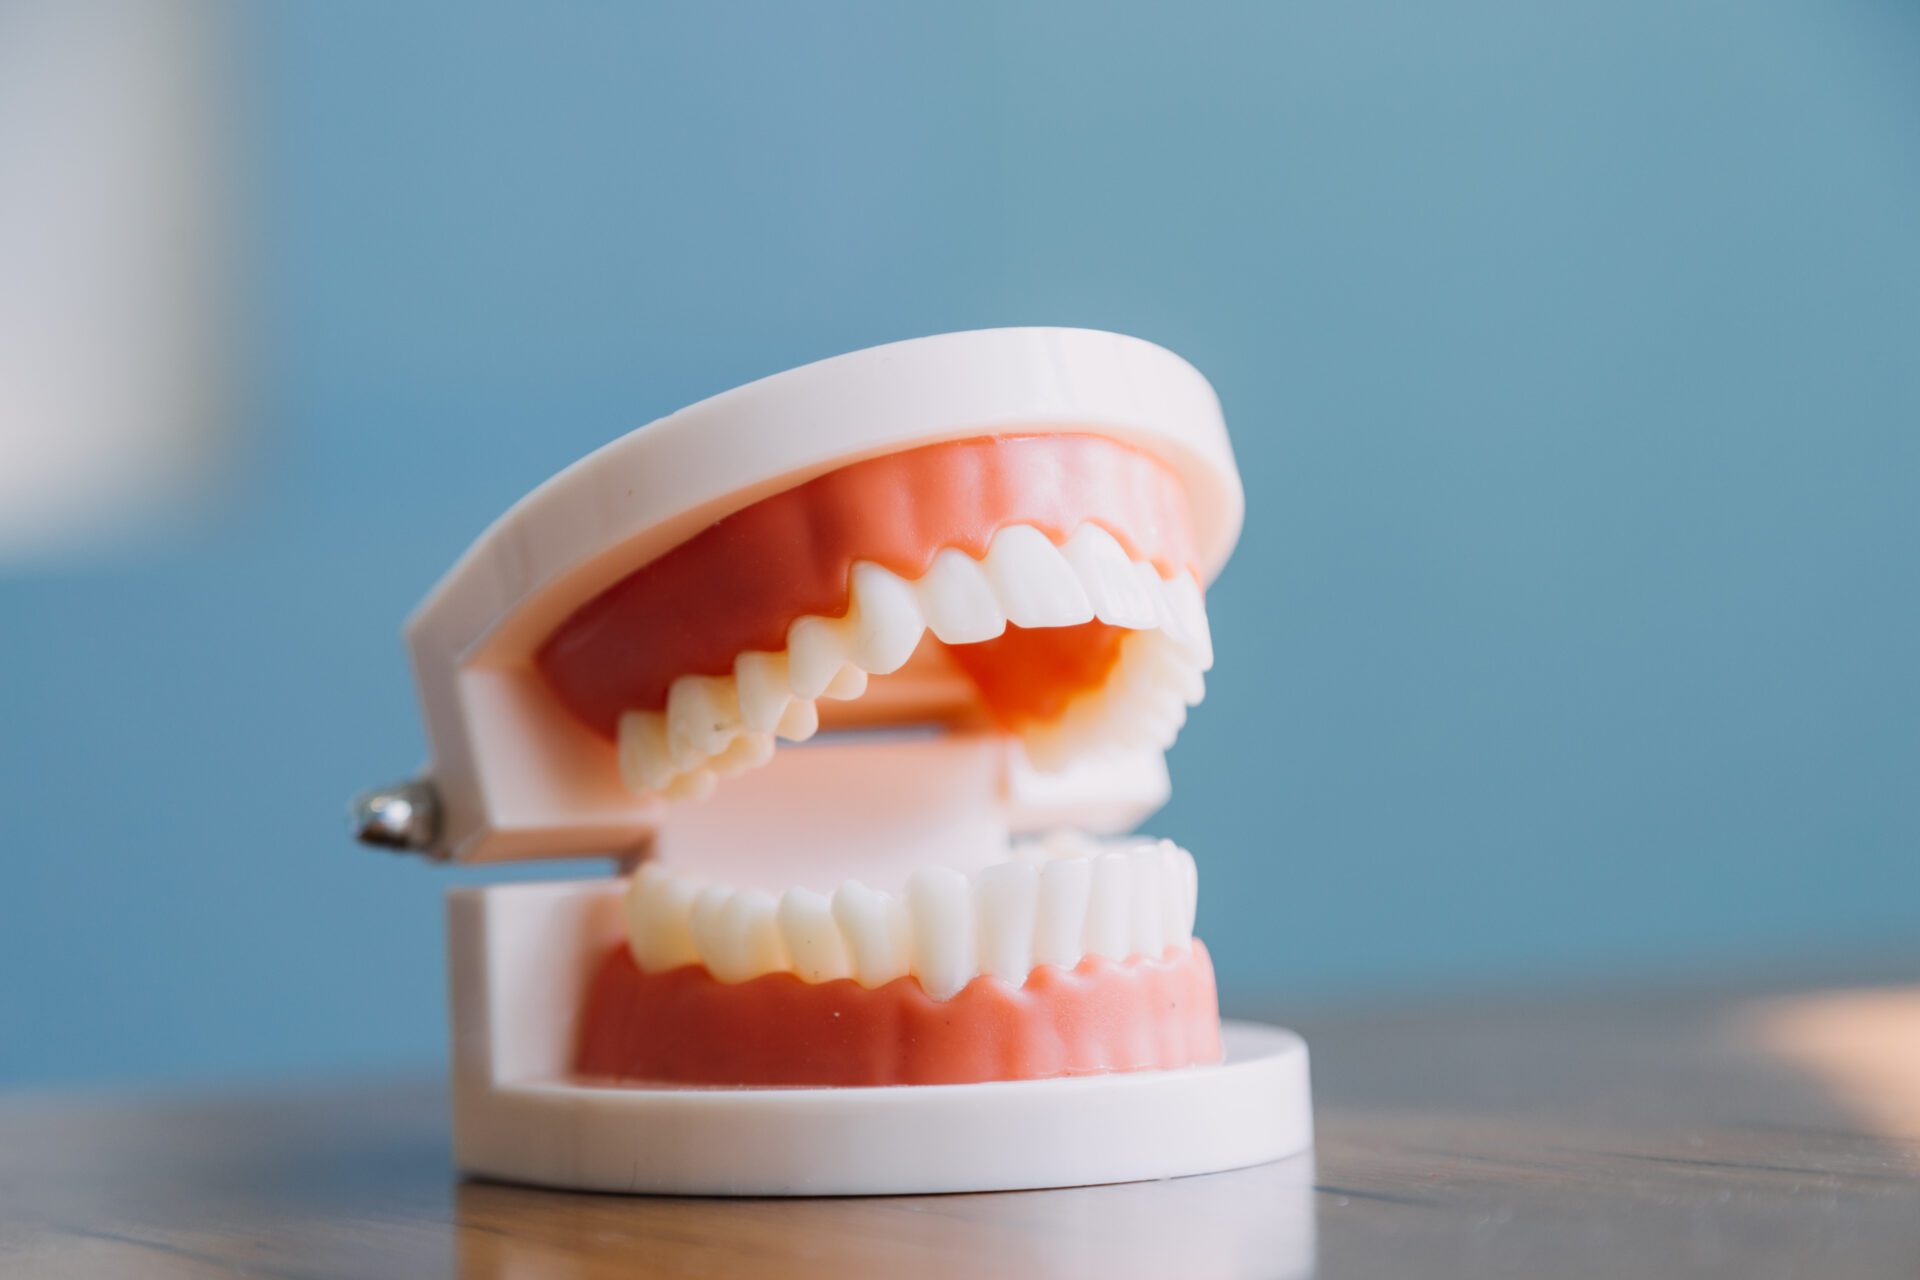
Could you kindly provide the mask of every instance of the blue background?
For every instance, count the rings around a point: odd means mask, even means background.
[[[1207,702],[1173,753],[1178,800],[1152,825],[1200,854],[1203,926],[1233,990],[1319,1003],[1575,984],[1645,985],[1807,972],[1862,961],[1920,967],[1920,502],[1920,9],[1899,3],[1406,4],[445,6],[332,3],[259,9],[242,37],[252,184],[255,405],[245,456],[202,527],[105,560],[0,577],[0,1081],[213,1078],[430,1064],[442,1050],[439,895],[462,875],[356,850],[343,835],[344,797],[414,767],[423,752],[397,624],[488,519],[587,449],[683,403],[792,364],[907,335],[1007,323],[1079,324],[1139,333],[1193,359],[1221,390],[1251,496],[1244,543],[1211,600],[1221,656]]]

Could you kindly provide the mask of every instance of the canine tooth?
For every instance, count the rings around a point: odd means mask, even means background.
[[[1000,636],[1008,621],[979,563],[956,547],[939,551],[928,570],[915,584],[916,595],[927,625],[941,642],[948,644],[974,643]]]
[[[876,564],[861,562],[852,569],[853,619],[850,656],[859,667],[874,674],[889,674],[905,664],[915,650],[926,627],[914,588],[895,574]]]
[[[618,725],[618,758],[623,781],[630,790],[641,792],[662,790],[673,778],[675,771],[668,745],[665,717],[660,712],[630,711],[621,716]]]
[[[1090,859],[1080,856],[1055,855],[1039,872],[1033,955],[1034,963],[1070,968],[1077,964],[1082,954],[1092,868]]]
[[[866,690],[868,683],[868,673],[860,667],[850,663],[841,667],[822,693],[823,697],[839,700],[850,700],[859,698]]]
[[[847,946],[853,976],[863,987],[876,988],[907,973],[910,961],[905,908],[892,896],[871,889],[857,881],[849,880],[841,885],[832,898],[832,913]]]
[[[968,880],[962,873],[948,868],[923,868],[910,876],[905,897],[912,926],[912,972],[929,996],[943,1000],[959,992],[975,973],[973,927]]]
[[[746,728],[757,733],[772,733],[792,697],[785,654],[750,651],[739,654],[735,663],[737,698],[742,721]]]
[[[630,949],[639,968],[651,973],[698,962],[700,955],[690,932],[688,918],[696,891],[693,883],[650,862],[638,868],[629,886],[626,905]]]
[[[1130,906],[1131,864],[1127,855],[1120,852],[1106,852],[1093,859],[1089,897],[1082,952],[1118,960],[1124,960],[1129,953],[1131,910]]]
[[[993,539],[982,567],[1010,623],[1024,627],[1060,627],[1080,624],[1093,619],[1093,608],[1079,579],[1057,547],[1038,529],[1029,525],[1011,525],[999,531]]]
[[[817,732],[819,723],[817,709],[811,700],[790,702],[779,719],[776,730],[779,737],[795,742],[806,741]]]
[[[831,901],[824,895],[801,888],[793,888],[782,894],[778,910],[778,920],[787,955],[797,976],[808,983],[818,983],[851,976],[852,968],[840,926],[835,922]]]
[[[1144,844],[1127,854],[1130,864],[1130,953],[1158,957],[1165,948],[1163,917],[1163,852],[1156,844]]]
[[[1136,630],[1156,627],[1159,619],[1158,607],[1133,572],[1133,562],[1112,534],[1098,524],[1086,523],[1078,529],[1061,550],[1077,575],[1088,596],[1096,617],[1104,623]]]
[[[725,749],[737,732],[740,722],[733,680],[727,678],[691,675],[677,678],[670,687],[666,712],[668,739],[676,761],[684,770]]]
[[[1010,861],[983,868],[973,884],[979,971],[999,977],[1013,986],[1022,986],[1033,963],[1039,872],[1030,862]]]
[[[818,699],[839,671],[848,657],[841,622],[810,615],[795,620],[789,628],[787,653],[789,684],[795,697],[804,701]]]

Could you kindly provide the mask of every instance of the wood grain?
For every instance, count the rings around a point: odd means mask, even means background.
[[[1321,1135],[1315,1156],[1211,1178],[1043,1193],[814,1201],[677,1200],[575,1195],[456,1180],[449,1174],[443,1093],[430,1085],[164,1098],[15,1096],[0,1103],[0,1276],[535,1277],[978,1277],[1581,1276],[1912,1277],[1920,1274],[1920,1138],[1908,1123],[1920,1099],[1920,1043],[1902,1019],[1915,1009],[1912,994],[1844,992],[1776,1000],[1520,1007],[1311,1022]]]

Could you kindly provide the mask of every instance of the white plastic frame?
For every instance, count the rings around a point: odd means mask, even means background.
[[[511,508],[475,542],[414,613],[406,627],[443,815],[438,852],[462,862],[642,851],[663,818],[663,805],[638,800],[619,783],[614,752],[571,718],[541,684],[530,662],[534,647],[574,609],[630,571],[732,511],[852,461],[946,440],[1009,432],[1101,434],[1151,452],[1175,471],[1188,491],[1201,567],[1209,580],[1223,564],[1238,534],[1245,504],[1217,399],[1207,381],[1185,361],[1158,346],[1122,335],[1075,329],[999,329],[942,335],[876,347],[794,369],[721,394],[627,434],[558,474]],[[1121,809],[1133,804],[1125,777],[1112,785]]]

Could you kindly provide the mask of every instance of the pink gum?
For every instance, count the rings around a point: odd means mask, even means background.
[[[561,701],[584,723],[611,739],[624,710],[661,710],[672,680],[686,674],[725,675],[741,651],[783,651],[787,627],[801,615],[841,616],[848,606],[851,563],[872,560],[909,579],[923,575],[941,548],[956,547],[983,557],[995,532],[1012,523],[1032,523],[1062,543],[1084,522],[1101,524],[1137,559],[1151,559],[1164,577],[1191,567],[1194,556],[1186,497],[1173,473],[1147,454],[1103,437],[1088,435],[1008,436],[935,444],[851,464],[737,511],[632,573],[577,610],[542,644],[534,660]]]
[[[847,978],[813,985],[785,972],[724,985],[699,965],[650,974],[640,971],[623,944],[604,960],[589,990],[577,1067],[583,1077],[639,1082],[764,1086],[855,1086],[967,1083],[1095,1074],[1211,1063],[1222,1056],[1214,974],[1206,948],[1196,938],[1190,946],[1122,962],[1087,956],[1072,970],[1040,965],[1018,989],[997,978],[981,975],[949,1000],[935,1001],[909,976],[870,990]]]

